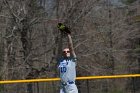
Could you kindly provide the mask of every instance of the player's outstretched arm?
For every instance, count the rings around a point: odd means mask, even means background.
[[[73,45],[72,39],[70,34],[68,34],[68,41],[70,50],[73,57],[76,58],[76,56]]]

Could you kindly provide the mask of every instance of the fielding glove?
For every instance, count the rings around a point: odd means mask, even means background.
[[[58,29],[64,33],[68,34],[72,34],[71,33],[68,27],[67,27],[63,24],[62,23],[58,23],[58,26],[57,24]]]

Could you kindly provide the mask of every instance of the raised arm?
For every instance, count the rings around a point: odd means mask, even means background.
[[[68,34],[68,40],[69,48],[73,57],[76,58],[76,56],[73,45],[72,39],[70,34]]]

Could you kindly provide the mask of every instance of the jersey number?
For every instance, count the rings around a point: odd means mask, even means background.
[[[60,69],[61,73],[65,73],[67,69],[66,67],[61,67]]]

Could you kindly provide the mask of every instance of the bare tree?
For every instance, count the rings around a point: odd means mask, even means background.
[[[0,71],[0,75],[2,74],[1,80],[14,79],[25,79],[53,77],[57,77],[58,75],[56,67],[57,65],[56,59],[61,55],[62,48],[65,47],[66,41],[65,36],[61,36],[61,33],[57,30],[56,26],[58,22],[62,22],[70,27],[74,41],[74,45],[78,59],[77,70],[77,76],[102,75],[122,74],[135,73],[139,73],[139,34],[139,4],[138,0],[126,4],[116,0],[117,4],[112,0],[48,0],[2,0],[0,3],[1,12],[0,10],[0,18],[1,22],[0,26],[2,30],[0,40],[1,38],[0,44],[4,45],[0,47],[1,64]],[[135,93],[139,92],[139,83],[138,85],[139,80],[137,77],[132,79],[99,80],[89,81],[77,81],[80,93],[92,93],[96,92],[101,93],[129,93],[127,92]],[[33,93],[57,93],[59,87],[58,82],[54,82],[46,83],[30,83],[21,85],[15,84],[12,86],[4,85],[5,89],[3,93],[11,93],[10,88],[14,92],[22,92]],[[125,0],[126,3],[129,0]],[[21,90],[17,90],[18,87]]]

